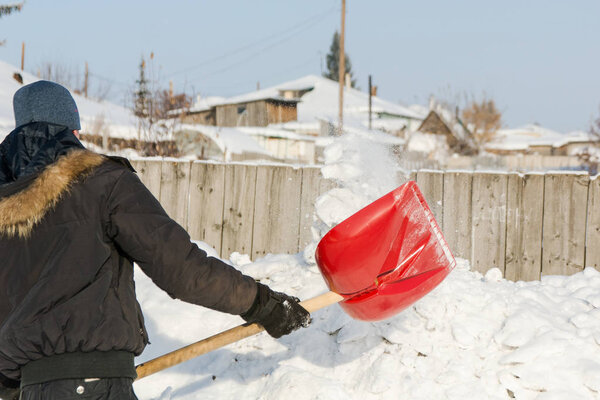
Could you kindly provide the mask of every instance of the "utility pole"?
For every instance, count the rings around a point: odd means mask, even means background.
[[[372,128],[372,77],[373,76],[369,75],[368,80],[368,87],[369,93],[368,102],[368,106],[369,122],[368,127],[370,131]]]
[[[338,77],[339,81],[339,118],[338,135],[341,135],[343,132],[343,95],[344,91],[345,69],[345,52],[344,48],[345,26],[345,20],[346,0],[342,0],[341,23],[341,31],[339,47],[339,58],[340,56],[339,65]]]
[[[85,98],[89,97],[88,96],[88,91],[89,75],[89,71],[88,64],[86,61],[85,65],[84,84],[84,88],[83,90]]]
[[[24,71],[24,64],[25,48],[25,42],[22,42],[22,47],[21,64],[21,70]]]

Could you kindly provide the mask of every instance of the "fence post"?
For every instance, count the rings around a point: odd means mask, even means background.
[[[444,186],[444,173],[441,171],[432,171],[422,170],[417,172],[416,178],[417,184],[421,191],[438,224],[443,232],[443,208]]]
[[[597,176],[589,181],[589,194],[587,216],[586,241],[586,248],[585,265],[586,267],[590,266],[600,270],[600,179]]]
[[[580,271],[584,268],[586,223],[589,179],[588,174],[572,174],[550,173],[545,176],[544,202],[543,235],[542,275],[570,275]]]
[[[297,253],[299,246],[298,237],[300,220],[299,215],[301,208],[301,199],[302,171],[296,168],[279,166],[259,166],[257,171],[256,184],[256,196],[254,212],[255,221],[253,231],[252,260],[270,253]]]
[[[222,244],[224,204],[225,170],[224,164],[219,164],[200,162],[194,162],[191,167],[190,180],[190,202],[188,220],[188,231],[191,237],[194,239],[203,241],[214,247],[218,254],[221,254]]]
[[[221,257],[228,258],[232,252],[237,252],[250,255],[252,248],[252,238],[253,230],[256,187],[257,166],[237,164],[227,164],[225,167],[225,178],[223,222],[223,231]]]
[[[528,174],[523,176],[518,174],[511,174],[508,176],[507,205],[506,264],[505,278],[514,281],[522,280],[524,281],[539,280],[541,276],[542,240],[544,193],[544,174]]]
[[[507,175],[502,173],[490,173],[474,172],[473,177],[472,222],[472,255],[472,270],[483,273],[492,268],[499,268],[504,276],[505,271],[506,231],[506,205]]]
[[[456,257],[464,258],[470,260],[472,259],[472,172],[466,172],[446,171],[444,175],[443,220],[443,229],[444,235],[451,250]]]
[[[189,186],[191,163],[186,161],[163,161],[162,168],[161,178],[160,201],[168,215],[180,224],[186,230],[188,226]]]

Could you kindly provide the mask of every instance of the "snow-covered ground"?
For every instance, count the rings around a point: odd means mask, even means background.
[[[499,270],[493,268],[485,275],[470,271],[467,260],[459,260],[458,265],[443,283],[413,306],[391,319],[370,323],[352,320],[337,305],[315,312],[311,326],[277,340],[262,333],[135,382],[135,389],[140,399],[427,399],[596,399],[600,398],[600,273],[591,268],[572,276],[549,276],[534,282],[511,282],[503,279]],[[314,248],[320,237],[334,225],[399,184],[393,162],[384,145],[375,145],[360,135],[347,134],[332,142],[325,151],[326,165],[322,171],[326,177],[337,180],[340,186],[317,199],[314,228],[314,242],[298,255],[271,255],[251,263],[247,255],[234,253],[228,261],[245,273],[278,290],[306,299],[325,292],[327,288],[314,261]],[[173,300],[154,286],[140,271],[136,270],[137,293],[145,313],[152,344],[137,361],[142,362],[242,323],[241,318],[216,312]],[[206,244],[199,244],[216,255]]]
[[[591,268],[570,277],[554,276],[530,283],[503,281],[498,270],[491,270],[484,276],[470,271],[467,261],[459,260],[458,266],[440,286],[413,306],[389,320],[372,323],[351,320],[337,304],[314,313],[311,327],[276,340],[263,333],[138,381],[134,387],[140,399],[399,399],[510,399],[511,395],[518,399],[600,399],[600,274]],[[171,300],[142,274],[137,274],[137,290],[145,313],[152,343],[138,361],[144,361],[244,322],[239,317],[227,315]],[[240,269],[275,288],[305,299],[327,291],[316,266],[305,262],[301,256],[272,255],[249,265],[244,257],[235,254],[234,262]]]

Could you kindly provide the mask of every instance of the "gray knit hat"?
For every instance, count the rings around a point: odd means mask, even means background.
[[[80,121],[77,106],[72,96],[66,88],[53,82],[41,80],[20,88],[14,95],[13,104],[16,128],[32,122],[46,122],[65,126],[73,130],[81,130]]]

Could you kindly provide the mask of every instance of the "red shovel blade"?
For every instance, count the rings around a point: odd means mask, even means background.
[[[371,321],[385,319],[405,309],[436,287],[454,267],[456,263],[429,208],[415,182],[410,181],[372,203],[337,225],[322,238],[316,250],[317,263],[330,289],[347,298],[340,304],[349,315],[357,319]]]

